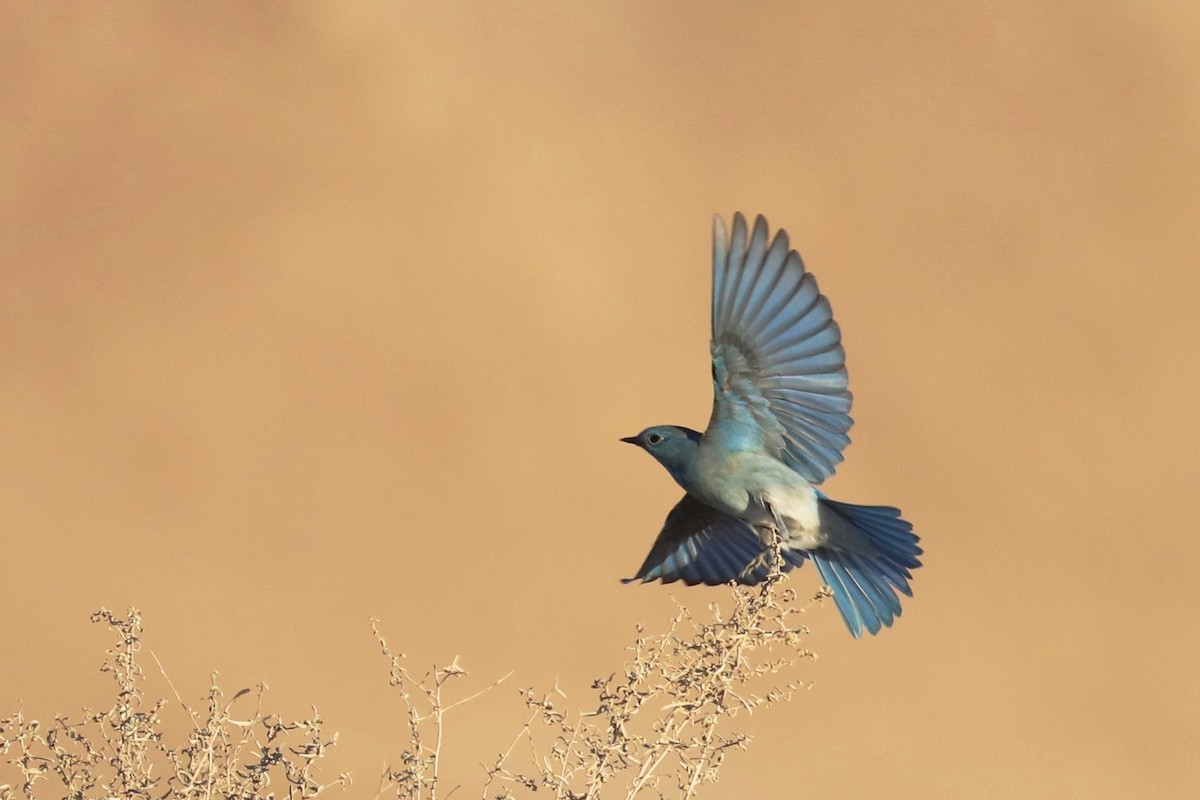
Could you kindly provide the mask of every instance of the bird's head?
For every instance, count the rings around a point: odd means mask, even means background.
[[[621,441],[641,447],[666,468],[677,481],[681,480],[683,474],[691,463],[702,435],[694,430],[678,426],[663,425],[647,428],[635,436],[622,438]]]

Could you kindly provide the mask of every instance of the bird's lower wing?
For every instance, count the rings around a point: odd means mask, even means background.
[[[684,496],[668,515],[662,530],[637,575],[622,582],[661,580],[666,583],[682,580],[687,584],[719,585],[734,581],[745,584],[757,584],[766,578],[768,567],[760,563],[747,570],[763,553],[762,541],[747,523],[711,508],[689,494]],[[785,552],[785,571],[801,563],[804,557],[801,552]]]

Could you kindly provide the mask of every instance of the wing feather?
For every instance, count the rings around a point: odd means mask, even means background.
[[[747,567],[763,552],[760,540],[748,524],[714,509],[689,495],[685,495],[668,515],[663,528],[637,574],[623,582],[661,580],[666,583],[682,580],[687,584],[721,585],[733,581],[751,584],[760,582],[766,575],[765,568],[760,567],[748,572]],[[802,557],[786,562],[785,571],[802,562]]]
[[[831,476],[842,459],[852,421],[848,414],[852,403],[840,333],[828,301],[781,229],[771,240],[767,221],[760,215],[748,233],[745,217],[735,213],[730,234],[719,217],[714,220],[712,344],[715,407],[705,437],[725,437],[730,448],[763,446],[814,484]]]

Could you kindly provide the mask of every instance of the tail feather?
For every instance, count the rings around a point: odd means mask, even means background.
[[[852,527],[865,538],[866,545],[852,548],[832,546],[817,549],[809,553],[825,582],[833,591],[835,603],[852,635],[860,637],[864,629],[874,635],[883,627],[889,627],[902,612],[896,591],[912,596],[908,581],[912,576],[910,570],[921,567],[919,539],[908,522],[902,519],[898,509],[881,506],[861,506],[833,501],[822,495],[820,499],[823,514],[829,514]]]
[[[878,580],[878,576],[871,576],[871,568],[861,556],[851,555],[848,560],[853,562],[848,568],[848,572],[868,595],[873,602],[874,607],[880,609],[885,608],[898,617],[901,613],[900,601],[887,585],[886,576],[884,580]]]
[[[862,586],[870,586],[868,580],[860,583],[847,564],[835,558],[829,558],[819,552],[813,552],[813,559],[823,579],[833,592],[833,597],[850,631],[856,638],[860,636],[864,628],[874,635],[879,631],[884,620]]]

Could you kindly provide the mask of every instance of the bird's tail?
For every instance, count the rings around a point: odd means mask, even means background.
[[[831,533],[835,547],[823,547],[809,552],[823,580],[833,591],[833,597],[850,632],[857,638],[866,630],[875,635],[883,626],[891,626],[895,618],[902,614],[896,591],[913,596],[908,581],[912,576],[910,570],[922,566],[918,557],[923,552],[910,523],[901,518],[899,509],[882,506],[866,506],[836,502],[821,495],[820,500],[821,528]],[[835,546],[840,541],[846,542],[846,547]]]

